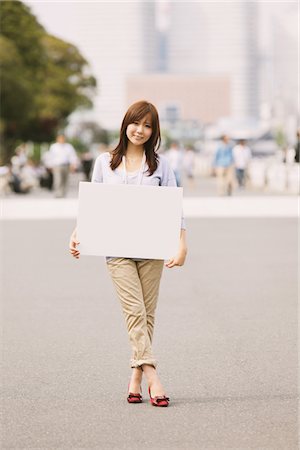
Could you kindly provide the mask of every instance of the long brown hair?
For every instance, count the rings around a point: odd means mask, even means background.
[[[149,170],[149,175],[152,175],[157,168],[158,164],[158,158],[157,151],[160,145],[161,141],[160,129],[158,113],[154,105],[146,101],[142,100],[131,105],[127,111],[123,119],[120,131],[120,139],[117,147],[112,152],[112,158],[110,164],[111,169],[114,170],[119,166],[122,160],[122,157],[126,152],[128,141],[126,133],[128,125],[136,121],[138,121],[144,118],[146,114],[150,113],[151,117],[152,134],[149,139],[144,145],[146,160]]]

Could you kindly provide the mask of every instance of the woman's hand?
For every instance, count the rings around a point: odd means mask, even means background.
[[[186,233],[185,229],[181,229],[180,242],[179,250],[178,255],[172,258],[168,261],[165,264],[166,267],[171,268],[175,266],[183,266],[186,258],[187,252],[186,237]]]
[[[77,245],[81,244],[80,243],[77,239],[76,229],[72,234],[70,238],[69,247],[69,248],[71,255],[77,259],[79,259],[80,253],[78,249],[77,250]]]
[[[187,251],[185,250],[181,250],[176,257],[171,258],[170,260],[165,263],[165,266],[169,268],[171,268],[175,266],[183,266],[186,258]]]

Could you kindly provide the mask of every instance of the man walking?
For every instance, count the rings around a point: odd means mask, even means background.
[[[230,145],[228,135],[222,136],[222,141],[221,145],[217,148],[213,164],[214,169],[215,168],[218,184],[218,191],[219,195],[231,195],[233,187],[234,181],[234,168],[233,164],[234,162],[233,157],[232,146]]]
[[[177,186],[180,187],[181,185],[181,180],[183,164],[183,153],[181,149],[176,141],[175,141],[171,143],[171,147],[166,151],[166,156],[175,175]]]
[[[56,198],[61,198],[66,196],[68,186],[69,174],[70,171],[74,172],[76,169],[78,161],[76,153],[74,147],[70,144],[65,141],[65,137],[63,134],[59,134],[56,139],[56,143],[52,144],[49,150],[49,155],[50,163],[52,167],[54,180],[54,190]]]
[[[244,140],[240,140],[238,144],[233,148],[233,155],[236,174],[236,179],[237,177],[238,184],[241,189],[245,187],[245,177],[248,166],[252,156],[250,148],[246,145],[246,141]]]

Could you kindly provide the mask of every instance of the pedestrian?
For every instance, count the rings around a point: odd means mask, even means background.
[[[15,148],[15,152],[10,161],[11,167],[11,171],[10,184],[13,192],[20,194],[28,192],[23,190],[22,185],[22,171],[27,162],[27,147],[25,143],[24,143]]]
[[[50,191],[54,190],[53,189],[53,185],[54,181],[52,165],[51,159],[52,159],[50,150],[48,150],[42,155],[41,162],[41,167],[42,171],[41,178],[40,183],[41,181],[41,187],[46,188]]]
[[[27,147],[26,143],[22,143],[15,149],[15,153],[11,160],[12,165],[13,165],[15,170],[20,170],[26,163],[28,158],[27,155]]]
[[[232,193],[234,182],[234,163],[233,156],[232,147],[229,141],[229,137],[227,135],[223,135],[221,145],[219,145],[216,151],[213,164],[214,170],[215,168],[218,184],[218,191],[219,195],[231,195]]]
[[[21,170],[20,181],[20,185],[22,193],[27,193],[31,191],[32,189],[36,189],[38,187],[39,183],[38,171],[37,167],[35,163],[32,159],[28,159],[24,166],[23,166]]]
[[[195,188],[195,177],[194,179],[195,173],[195,165],[196,161],[195,156],[195,151],[193,146],[192,145],[188,145],[185,150],[184,156],[184,160],[183,160],[185,172],[188,182],[188,186],[191,190]]]
[[[8,165],[1,165],[1,162],[0,165],[0,197],[6,195],[10,193],[10,183],[9,185],[10,179],[10,169]]]
[[[151,403],[156,406],[168,406],[170,400],[166,395],[157,373],[157,362],[152,351],[152,342],[156,309],[159,291],[160,281],[164,265],[169,268],[183,265],[185,261],[187,250],[185,238],[185,225],[182,217],[180,240],[178,254],[164,264],[163,260],[116,257],[106,257],[106,263],[121,304],[132,349],[132,357],[130,363],[132,374],[128,387],[127,402],[132,403],[138,403],[142,401],[141,389],[142,375],[146,376]],[[97,157],[92,176],[92,182],[112,184],[136,184],[158,186],[176,186],[176,180],[173,172],[165,156],[157,153],[161,139],[158,113],[154,105],[145,101],[139,101],[130,106],[124,117],[121,127],[119,143],[111,153],[105,152]],[[79,257],[76,227],[70,238],[70,252],[75,258]],[[159,227],[159,216],[157,219]]]
[[[299,163],[300,159],[300,130],[298,130],[297,133],[297,139],[295,147],[295,153],[294,162]]]
[[[238,144],[233,147],[233,156],[236,175],[239,187],[241,189],[245,187],[245,177],[247,173],[248,166],[251,159],[252,155],[250,148],[246,145],[246,141],[242,138],[238,143]]]
[[[56,143],[51,145],[49,151],[49,163],[51,166],[53,171],[54,187],[55,197],[58,198],[65,197],[67,192],[68,187],[69,175],[70,171],[75,173],[78,163],[78,159],[74,148],[71,144],[66,142],[65,136],[63,134],[59,134],[56,139]]]
[[[81,157],[81,164],[83,173],[85,177],[85,181],[90,181],[90,178],[91,170],[93,166],[94,159],[93,154],[89,151],[87,151],[83,153]]]
[[[174,140],[171,144],[170,148],[166,151],[166,157],[168,158],[171,168],[173,171],[175,175],[176,181],[178,187],[181,186],[181,180],[183,165],[183,153],[179,146],[178,142]]]

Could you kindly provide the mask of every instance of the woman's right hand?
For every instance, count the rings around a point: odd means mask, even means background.
[[[69,248],[71,255],[77,259],[79,259],[80,253],[78,249],[77,250],[77,245],[81,244],[80,243],[77,239],[76,233],[74,231],[71,236],[69,244]]]

